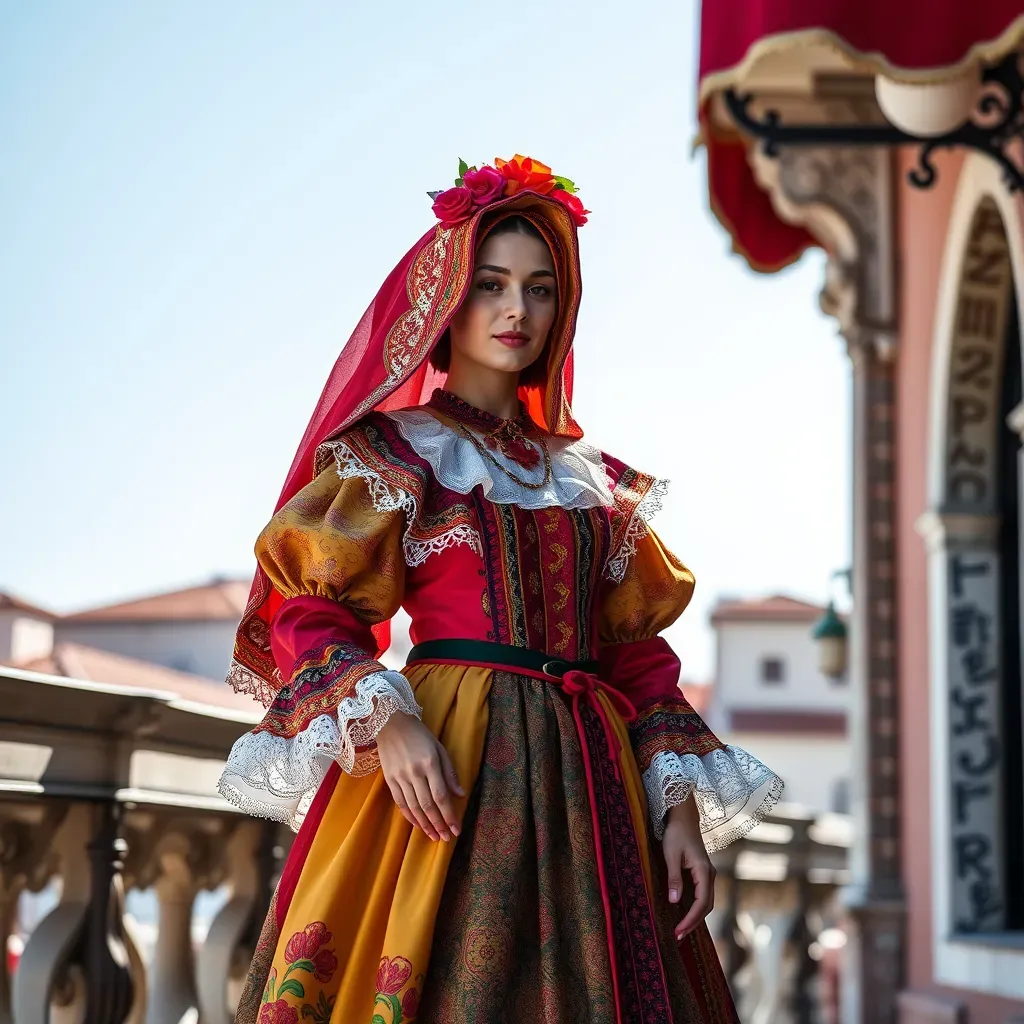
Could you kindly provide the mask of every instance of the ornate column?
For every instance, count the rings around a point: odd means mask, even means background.
[[[153,888],[158,902],[158,931],[149,972],[146,1024],[178,1024],[186,1014],[197,1012],[197,1001],[191,929],[195,896],[202,889],[215,887],[219,880],[216,852],[223,822],[218,818],[188,820],[179,818],[168,820],[157,814],[135,812],[132,817],[134,850],[129,872],[133,887]]]
[[[136,984],[138,959],[123,928],[123,895],[120,876],[126,846],[120,836],[120,809],[112,802],[72,805],[53,842],[63,883],[60,903],[34,930],[20,960],[13,987],[13,1018],[20,1024],[47,1024],[51,1020],[85,1020],[91,1024],[133,1024],[140,1019],[139,991],[145,987]]]
[[[229,898],[211,924],[197,967],[198,1002],[202,1024],[231,1024],[244,980],[271,899],[279,851],[277,836],[279,826],[273,822],[245,819],[237,824],[226,843],[224,858],[225,881],[230,889]]]
[[[904,902],[900,872],[898,656],[895,581],[895,289],[892,156],[888,150],[834,147],[785,149],[777,160],[753,154],[754,169],[780,215],[811,230],[830,253],[821,309],[837,319],[853,362],[853,610],[850,641],[851,735],[853,754],[852,804],[856,838],[851,857],[851,883],[845,898],[854,925],[844,989],[844,1021],[877,1024],[893,1024],[903,971]]]

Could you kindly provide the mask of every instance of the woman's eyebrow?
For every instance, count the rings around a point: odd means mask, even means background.
[[[511,276],[511,271],[507,268],[502,267],[495,265],[480,265],[475,268],[475,272],[486,271],[502,274],[507,276]],[[531,273],[529,277],[533,278],[545,276],[554,278],[555,274],[551,271],[546,269],[540,269]]]

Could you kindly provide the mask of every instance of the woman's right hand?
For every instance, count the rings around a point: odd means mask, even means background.
[[[464,796],[448,752],[421,721],[413,716],[400,712],[392,715],[382,728],[376,739],[382,771],[398,808],[410,824],[419,827],[431,839],[448,841],[460,832],[458,819],[453,804],[453,796]]]

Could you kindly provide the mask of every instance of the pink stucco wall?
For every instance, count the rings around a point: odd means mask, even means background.
[[[913,166],[913,154],[904,153],[899,166],[898,242],[900,276],[897,401],[898,505],[898,606],[900,637],[901,765],[903,847],[903,875],[908,901],[908,988],[952,996],[968,1004],[969,1024],[1002,1024],[1014,1013],[1024,1013],[1024,1004],[941,987],[933,983],[930,837],[929,716],[927,564],[925,544],[915,528],[916,519],[927,509],[927,462],[933,335],[941,268],[949,219],[962,160],[958,153],[937,156],[938,180],[933,188],[924,192],[905,185],[905,173]]]

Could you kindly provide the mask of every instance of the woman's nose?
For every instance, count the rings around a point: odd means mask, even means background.
[[[526,315],[526,310],[525,297],[519,289],[513,288],[508,288],[505,293],[506,301],[506,307],[505,314],[507,318],[514,319],[524,319]]]

